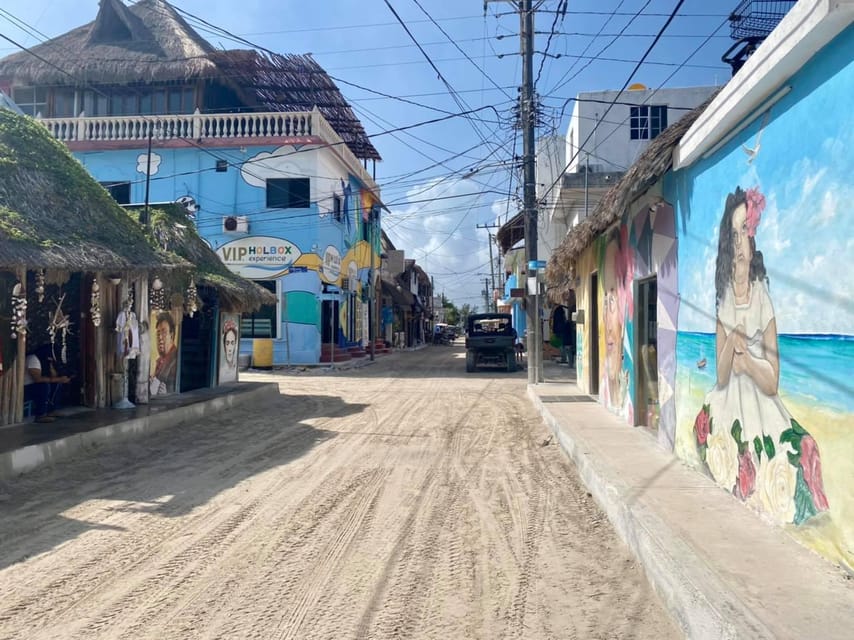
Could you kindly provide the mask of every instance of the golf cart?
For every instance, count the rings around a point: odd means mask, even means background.
[[[504,367],[509,372],[516,372],[516,350],[515,345],[517,334],[512,325],[512,315],[503,313],[484,313],[470,315],[467,322],[466,345],[466,372],[474,372],[478,366],[489,365]]]

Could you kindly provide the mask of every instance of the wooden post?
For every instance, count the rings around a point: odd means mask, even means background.
[[[27,333],[24,331],[18,332],[17,345],[17,351],[12,398],[12,410],[13,422],[19,422],[23,421],[23,408],[24,376],[26,368]],[[17,269],[17,277],[21,284],[21,293],[26,299],[27,274],[25,266]]]
[[[149,317],[149,304],[148,275],[147,273],[136,280],[136,289],[137,293],[136,306],[140,331],[140,353],[136,360],[137,367],[136,404],[148,404],[150,399],[149,388],[150,351],[151,333],[155,327],[148,327]]]
[[[95,404],[97,408],[103,408],[107,406],[107,380],[105,368],[105,362],[108,355],[106,350],[105,327],[112,319],[112,313],[108,311],[113,302],[114,297],[111,293],[112,286],[106,287],[107,283],[99,271],[95,276],[100,286],[101,296],[101,314],[102,320],[99,326],[95,328],[94,334],[95,338],[95,358],[96,365],[95,388]]]

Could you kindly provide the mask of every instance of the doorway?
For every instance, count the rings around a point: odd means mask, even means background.
[[[589,381],[590,395],[598,396],[599,392],[599,331],[598,322],[599,318],[598,301],[599,286],[598,285],[598,272],[591,273],[591,279],[589,292],[590,304],[590,310],[588,338],[590,359],[589,370],[590,374]]]
[[[339,313],[339,300],[322,300],[321,313],[321,342],[324,344],[337,343],[336,337],[339,335],[340,328]]]
[[[181,323],[180,346],[180,391],[184,392],[212,386],[213,374],[213,354],[219,353],[213,349],[219,345],[216,336],[217,301],[213,292],[200,287],[198,292],[203,304],[201,310],[191,316],[184,315]]]
[[[653,277],[637,282],[635,314],[636,349],[635,360],[640,365],[636,367],[635,407],[639,409],[634,412],[636,423],[657,432],[659,421],[658,383],[657,338],[657,277]]]

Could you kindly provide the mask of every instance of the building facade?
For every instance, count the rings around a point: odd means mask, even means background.
[[[578,294],[579,386],[624,419],[628,426],[644,426],[655,432],[658,442],[737,499],[832,562],[854,569],[854,446],[852,393],[845,376],[854,361],[851,280],[833,266],[851,256],[851,220],[844,209],[851,196],[852,158],[844,151],[851,142],[854,120],[844,98],[854,82],[854,11],[850,6],[812,0],[799,2],[722,90],[657,139],[604,198],[588,222],[572,230],[548,267],[555,287],[574,286]]]
[[[253,339],[272,339],[273,364],[318,363],[324,345],[368,344],[376,331],[381,211],[380,193],[366,165],[380,158],[335,84],[309,56],[282,56],[251,51],[217,51],[194,31],[166,1],[143,0],[127,8],[119,0],[103,0],[95,21],[32,49],[39,59],[25,52],[0,60],[0,84],[25,111],[39,118],[54,136],[63,142],[120,204],[184,203],[190,222],[232,271],[257,282],[276,294],[278,301],[245,318],[241,353],[253,352]]]

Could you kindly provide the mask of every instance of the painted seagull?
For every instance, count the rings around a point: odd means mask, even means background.
[[[748,164],[752,163],[758,154],[761,146],[760,142],[763,131],[768,122],[770,115],[770,108],[764,114],[756,139],[755,145],[752,149],[743,144],[742,143],[742,148],[748,156]]]

